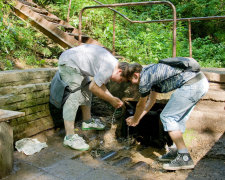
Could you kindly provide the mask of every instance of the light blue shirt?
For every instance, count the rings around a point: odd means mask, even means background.
[[[181,69],[172,67],[168,65],[159,63],[157,64],[151,64],[146,67],[144,67],[142,71],[140,76],[139,91],[140,92],[142,97],[148,96],[151,90],[157,92],[161,93],[165,93],[171,91],[180,87],[189,80],[196,76],[196,72],[184,71]]]

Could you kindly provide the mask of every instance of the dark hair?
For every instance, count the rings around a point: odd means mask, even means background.
[[[142,70],[142,66],[138,63],[128,64],[130,63],[124,62],[119,62],[118,68],[122,69],[122,74],[120,74],[128,80],[131,78],[132,78],[133,74],[136,73],[140,73]]]

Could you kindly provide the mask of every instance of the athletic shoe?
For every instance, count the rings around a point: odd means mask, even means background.
[[[77,150],[84,151],[89,149],[89,145],[86,143],[84,139],[77,134],[72,135],[71,137],[65,136],[63,144],[65,145],[63,146],[67,146],[73,149]]]
[[[92,118],[90,122],[83,122],[82,125],[82,130],[104,130],[105,126],[106,125],[102,124],[102,122],[98,119],[96,119]]]
[[[194,164],[192,159],[189,153],[177,153],[177,157],[173,160],[170,163],[166,164],[163,165],[163,169],[168,170],[173,170],[188,169],[192,169],[194,168]]]
[[[177,151],[178,153],[177,149],[171,148],[168,153],[165,154],[159,157],[158,160],[162,162],[165,162],[173,160],[177,157]]]

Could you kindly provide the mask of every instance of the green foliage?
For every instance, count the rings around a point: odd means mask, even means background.
[[[160,59],[172,56],[172,23],[159,24],[155,23],[149,24],[132,24],[124,20],[121,17],[117,16],[116,31],[116,51],[121,55],[133,62],[134,61],[143,64],[155,63]],[[224,60],[225,49],[224,46],[224,29],[219,28],[224,25],[224,20],[220,21],[201,21],[192,23],[192,29],[193,57],[200,61],[200,64],[205,67],[225,67]],[[85,11],[83,18],[82,30],[98,40],[107,47],[112,48],[112,34],[113,30],[112,21],[113,13],[106,9],[98,9],[96,10],[89,10]],[[200,0],[192,0],[191,3],[185,0],[181,1],[175,0],[174,1],[170,1],[176,5],[178,17],[192,17],[222,15],[224,8],[219,0],[208,1],[204,2]],[[172,10],[167,6],[155,5],[153,6],[140,6],[124,8],[117,8],[118,11],[124,14],[129,18],[133,20],[149,20],[168,19],[172,18]],[[187,22],[177,22],[177,56],[189,56],[188,31]],[[103,3],[108,4],[123,2],[138,2],[136,1],[104,0]],[[204,9],[204,13],[201,13],[201,9]],[[202,32],[201,27],[205,27]],[[89,4],[84,3],[87,7]],[[216,22],[217,26],[215,26],[215,22]]]
[[[155,23],[147,24],[133,24],[126,21],[117,15],[116,28],[116,40],[115,44],[117,53],[125,57],[129,61],[134,62],[138,62],[142,64],[156,63],[160,59],[172,56],[172,23],[163,23],[159,24]],[[84,12],[82,20],[82,31],[99,41],[108,48],[112,49],[113,25],[112,21],[113,13],[107,9],[89,9]],[[207,67],[224,67],[224,55],[225,51],[224,46],[224,41],[215,43],[215,35],[206,36],[203,32],[201,37],[196,38],[196,36],[192,37],[193,48],[193,57],[200,61],[200,65]],[[126,15],[129,19],[136,20],[149,20],[168,19],[172,18],[172,11],[168,6],[160,5],[156,5],[152,6],[139,6],[124,8],[115,8],[120,12]],[[177,6],[178,17],[188,10],[182,7],[186,5],[188,9],[195,9],[195,15],[192,11],[189,16],[182,16],[180,17],[203,16],[208,16],[220,11],[214,7],[212,2],[200,3],[196,0],[191,4],[186,1],[176,1],[172,2]],[[177,22],[177,56],[189,56],[188,31],[187,26],[187,22]],[[77,1],[72,9],[71,24],[78,28],[78,14],[83,7],[92,5],[90,1]],[[211,14],[204,13],[206,14],[197,13],[203,6],[205,7],[210,4],[211,11],[210,9]],[[105,0],[101,3],[110,4],[123,2],[138,2],[134,1]],[[192,32],[198,32],[194,25],[200,23],[197,22],[192,24]],[[220,28],[217,33],[217,37],[225,37],[220,33]],[[222,4],[218,0],[214,0],[213,2],[219,2],[218,4]],[[219,55],[215,55],[212,51],[213,50]],[[213,23],[210,20],[208,24]]]
[[[28,24],[15,17],[14,15],[7,13],[11,11],[10,10],[9,5],[0,2],[0,7],[2,11],[0,13],[0,52],[1,52],[0,59],[0,70],[7,70],[14,69],[15,63],[18,59],[28,66],[37,67],[42,67],[46,64],[44,59],[49,58],[56,58],[63,51],[58,46],[54,46],[50,47],[49,44],[49,40],[41,34],[35,30]]]
[[[213,44],[209,37],[204,37],[206,38],[198,38],[193,41],[193,55],[200,63],[203,67],[225,67],[225,42],[220,43],[216,44]]]
[[[45,58],[58,58],[62,51],[59,47],[49,45],[49,41],[41,34],[37,32],[29,25],[9,14],[9,6],[0,1],[0,64],[0,69],[6,70],[15,68],[13,59],[19,59],[23,61],[28,65],[35,67],[43,67],[46,63]],[[116,40],[115,45],[117,54],[124,56],[128,62],[138,62],[142,64],[157,63],[160,58],[172,57],[172,41],[173,37],[172,32],[173,23],[132,24],[117,15],[116,20]],[[210,21],[198,21],[192,22],[192,41],[193,57],[197,59],[203,67],[225,67],[225,20],[212,20]],[[113,28],[113,12],[106,8],[89,9],[84,12],[82,19],[82,31],[101,42],[105,46],[112,50]],[[192,17],[219,16],[224,16],[224,2],[220,0],[170,0],[176,7],[178,18]],[[150,6],[120,7],[114,8],[132,20],[137,20],[142,21],[149,20],[172,19],[172,11],[170,7],[165,5],[152,5]],[[67,17],[69,0],[33,0],[40,5],[43,6],[56,15],[65,20]],[[187,22],[177,22],[177,56],[189,56],[188,31]],[[70,16],[70,24],[78,28],[79,18],[79,14],[82,8],[98,4],[91,0],[72,0]],[[100,0],[102,3],[107,4],[131,2],[138,2],[138,0]]]
[[[184,0],[171,0],[172,3],[177,7],[177,11],[178,17],[184,17],[182,18],[191,17],[198,17],[217,16],[224,16],[225,9],[225,5],[224,0],[188,0],[190,1]],[[209,21],[201,21],[195,22],[192,24],[193,34],[195,38],[199,37],[203,37],[211,36],[213,42],[218,42],[225,41],[225,30],[224,32],[225,26],[225,21],[223,20],[211,20]]]

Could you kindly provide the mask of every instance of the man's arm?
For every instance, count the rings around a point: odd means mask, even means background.
[[[156,101],[156,99],[157,93],[155,92],[151,92],[149,99],[148,96],[144,97],[141,97],[138,102],[136,106],[136,108],[134,116],[128,117],[126,120],[128,125],[130,126],[134,126],[138,125],[143,116],[152,108]]]
[[[114,108],[118,108],[122,106],[123,104],[123,102],[118,98],[113,96],[108,90],[104,84],[100,87],[96,84],[94,80],[93,79],[89,86],[89,90],[94,94],[100,98],[110,103]]]
[[[142,114],[141,117],[141,118],[150,111],[154,104],[155,104],[157,96],[157,93],[153,91],[152,90],[149,98],[146,104],[145,109]]]

